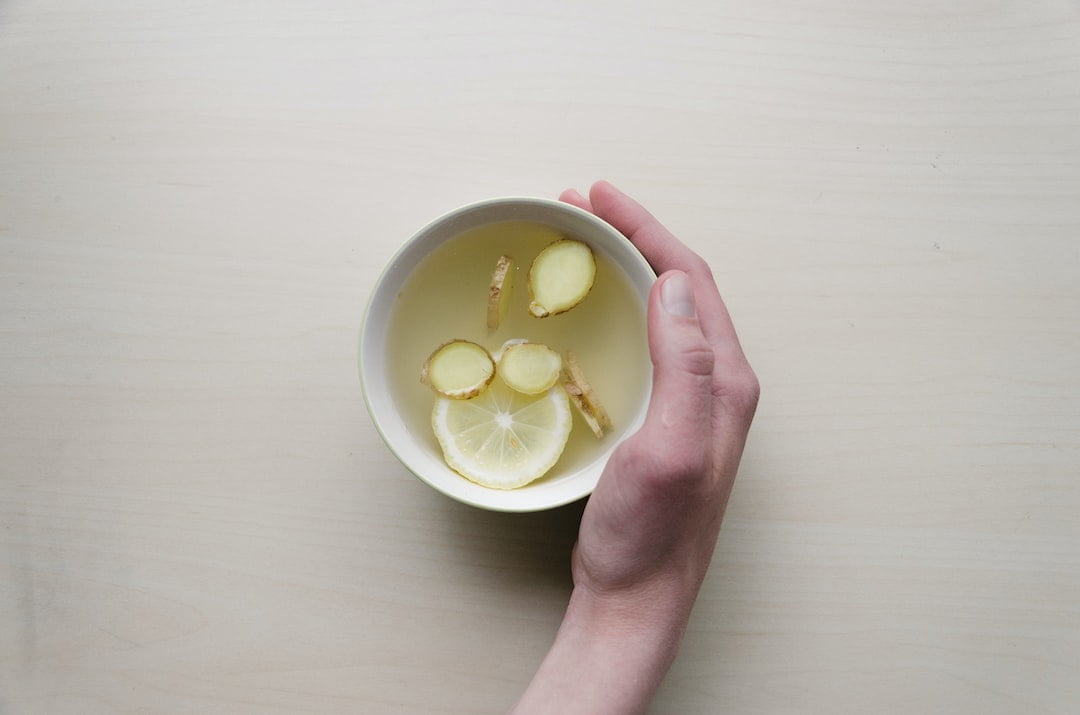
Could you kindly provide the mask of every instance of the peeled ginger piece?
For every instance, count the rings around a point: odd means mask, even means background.
[[[579,304],[591,290],[595,277],[596,268],[595,259],[589,246],[579,241],[568,239],[563,239],[550,244],[536,257],[529,271],[528,280],[531,299],[529,311],[532,315],[541,318],[565,312]]]
[[[442,396],[453,399],[469,399],[478,395],[486,389],[495,376],[495,364],[490,354],[481,346],[472,342],[458,339],[448,342],[436,349],[428,359],[421,372],[421,382],[425,383]]]
[[[562,360],[559,354],[543,344],[527,342],[508,346],[504,349],[498,364],[498,373],[503,382],[512,389],[522,394],[533,395],[543,393],[555,385],[562,371]]]
[[[512,284],[514,262],[510,256],[504,255],[498,259],[489,287],[487,306],[487,326],[489,330],[496,330],[505,317],[510,300]]]

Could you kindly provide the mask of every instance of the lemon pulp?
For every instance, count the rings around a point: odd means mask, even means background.
[[[525,395],[512,390],[497,378],[483,394],[468,400],[438,398],[432,412],[432,426],[448,465],[463,476],[484,486],[503,489],[511,489],[522,486],[544,475],[558,460],[567,442],[572,425],[572,418],[567,396],[561,386],[556,386],[539,395]]]

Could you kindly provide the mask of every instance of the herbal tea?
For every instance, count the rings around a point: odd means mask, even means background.
[[[592,251],[596,270],[584,295],[570,295],[580,302],[565,308],[565,281],[544,282],[551,289],[535,301],[529,290],[529,270],[544,249],[555,248],[568,255],[543,263],[572,274],[574,246],[552,246],[563,239],[573,239],[548,226],[523,222],[505,222],[486,225],[466,232],[442,244],[419,264],[400,290],[391,318],[387,346],[392,391],[401,417],[427,445],[460,472],[451,453],[443,451],[434,430],[451,423],[468,430],[471,410],[463,410],[461,404],[518,400],[529,400],[524,413],[532,423],[514,433],[523,440],[541,441],[540,426],[555,433],[570,429],[562,454],[541,480],[551,480],[583,468],[623,436],[635,410],[648,390],[649,366],[644,309],[628,279],[602,252]],[[598,439],[584,415],[570,407],[562,387],[552,388],[546,395],[527,396],[508,389],[498,376],[479,396],[465,401],[442,398],[419,378],[436,348],[452,341],[462,341],[445,352],[469,358],[472,342],[496,357],[507,341],[516,339],[547,346],[560,355],[573,354],[577,373],[583,373],[609,415],[612,428]],[[546,359],[541,350],[517,350],[516,363],[532,364]],[[501,295],[494,290],[493,275],[503,270],[508,291]],[[451,412],[433,410],[437,403],[450,404]],[[549,302],[554,308],[537,307],[537,300]],[[499,263],[504,255],[513,261]],[[506,487],[501,481],[489,485]]]

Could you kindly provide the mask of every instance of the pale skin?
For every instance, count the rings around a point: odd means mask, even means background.
[[[709,564],[758,400],[759,383],[746,358],[709,266],[635,201],[607,182],[596,182],[587,198],[570,188],[559,199],[594,213],[627,236],[659,274],[648,301],[648,334],[654,370],[652,399],[644,426],[616,449],[585,509],[572,559],[573,589],[567,611],[551,648],[512,713],[606,714],[643,713],[673,662]]]

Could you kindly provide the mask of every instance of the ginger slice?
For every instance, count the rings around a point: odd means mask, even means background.
[[[533,262],[528,275],[528,281],[531,298],[529,310],[533,316],[542,318],[565,312],[576,306],[587,296],[593,284],[596,270],[595,258],[589,246],[579,241],[568,239],[561,239],[546,247]]]
[[[562,358],[558,353],[543,344],[526,342],[509,346],[504,350],[498,363],[498,373],[503,382],[513,390],[528,395],[535,395],[545,392],[556,384],[562,372]]]
[[[564,388],[568,396],[597,438],[603,437],[605,431],[612,428],[613,424],[609,415],[585,376],[573,353],[568,351],[564,363]]]
[[[525,338],[513,338],[505,341],[498,349],[491,353],[492,357],[496,364],[498,366],[505,351],[510,347],[514,345],[524,344],[530,342]]]
[[[513,280],[513,258],[504,254],[498,260],[489,287],[487,305],[487,326],[489,330],[496,330],[505,316],[509,303]]]
[[[473,342],[457,339],[444,344],[435,350],[427,360],[421,372],[421,380],[439,394],[452,399],[469,399],[478,395],[486,389],[495,376],[495,364],[490,354],[481,346]]]

